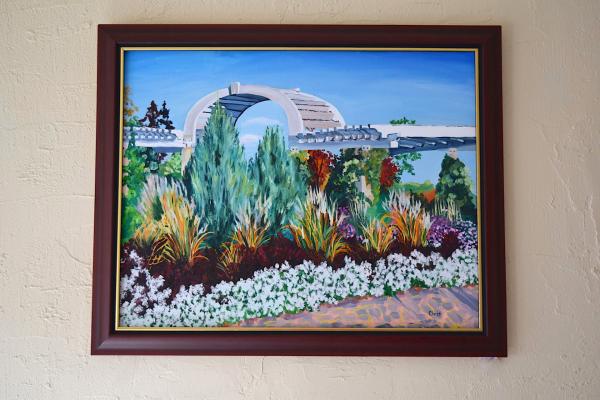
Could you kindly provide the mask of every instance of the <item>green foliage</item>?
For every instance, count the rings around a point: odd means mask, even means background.
[[[172,178],[178,180],[182,180],[182,175],[181,171],[182,167],[181,153],[176,152],[170,155],[167,160],[160,164],[158,168],[158,172],[160,176]]]
[[[383,160],[389,156],[389,153],[387,149],[378,148],[374,148],[363,153],[364,157],[364,174],[368,183],[371,185],[371,190],[376,200],[380,198],[380,179],[381,167]]]
[[[195,148],[188,166],[185,171],[184,181],[194,203],[198,214],[205,221],[208,231],[212,232],[209,243],[216,248],[222,243],[228,241],[231,236],[235,221],[236,212],[240,209],[243,199],[251,193],[250,186],[246,176],[247,170],[243,147],[239,144],[239,133],[235,128],[232,120],[227,114],[224,108],[217,104],[214,109],[205,127],[200,143]]]
[[[145,149],[135,146],[134,140],[131,140],[124,154],[122,180],[123,189],[122,204],[122,224],[121,241],[124,243],[131,239],[142,222],[142,218],[137,210],[137,206],[147,175]]]
[[[390,124],[393,125],[414,125],[416,122],[416,120],[410,120],[405,117],[400,118],[402,119],[394,119],[390,121]]]
[[[434,184],[430,180],[426,180],[422,183],[414,182],[398,183],[396,186],[397,190],[410,193],[416,195],[429,191],[435,188]]]
[[[123,197],[122,212],[121,241],[121,243],[125,243],[131,239],[142,224],[143,222],[142,218],[137,210],[135,206],[126,201],[125,202],[125,196]]]
[[[341,149],[340,154],[335,157],[334,165],[326,190],[328,196],[340,206],[347,206],[360,199],[362,200],[364,196],[358,189],[357,184],[360,178],[363,174],[363,164],[362,155],[354,149]]]
[[[311,174],[308,166],[309,152],[304,150],[290,152],[289,155],[294,161],[295,163],[296,173],[295,171],[296,178],[301,185],[307,188],[310,182]]]
[[[438,182],[436,186],[436,198],[443,201],[452,201],[460,210],[462,216],[470,220],[476,220],[476,200],[473,191],[473,183],[470,177],[469,170],[461,160],[457,158],[455,159],[446,155],[442,161]]]
[[[253,189],[253,199],[265,198],[271,204],[266,213],[269,224],[269,234],[273,235],[282,227],[289,223],[294,204],[298,198],[304,198],[306,191],[306,185],[297,176],[297,164],[295,159],[291,158],[285,145],[285,141],[282,133],[278,127],[268,127],[258,146],[255,158],[251,160],[249,167],[249,175],[252,179]]]
[[[398,168],[397,176],[399,182],[402,174],[407,173],[411,175],[415,175],[414,170],[413,162],[421,159],[422,157],[421,153],[417,152],[410,152],[408,153],[402,153],[394,156],[394,162]]]

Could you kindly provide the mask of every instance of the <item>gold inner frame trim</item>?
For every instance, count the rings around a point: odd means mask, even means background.
[[[483,310],[482,303],[483,299],[482,278],[481,208],[480,199],[481,182],[480,161],[480,124],[479,89],[479,50],[475,48],[439,48],[431,47],[427,48],[413,47],[309,47],[242,47],[238,46],[226,47],[202,47],[192,46],[180,47],[120,47],[119,103],[119,156],[117,230],[116,255],[115,301],[115,331],[161,331],[165,332],[174,331],[209,331],[213,332],[238,331],[302,331],[325,332],[341,331],[348,332],[419,332],[423,333],[432,332],[483,332]],[[371,51],[390,52],[474,52],[476,129],[477,226],[478,236],[478,312],[479,328],[337,328],[315,327],[124,327],[119,325],[120,315],[120,269],[122,209],[123,125],[124,59],[125,51],[344,51],[367,52]]]

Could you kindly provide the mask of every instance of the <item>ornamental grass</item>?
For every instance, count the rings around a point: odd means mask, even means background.
[[[404,192],[392,191],[389,198],[383,206],[386,211],[385,218],[389,220],[389,225],[393,227],[395,231],[397,239],[401,242],[416,248],[427,246],[427,236],[431,223],[430,215],[422,208],[420,201],[412,201],[410,195]]]
[[[152,255],[149,261],[149,266],[163,262],[168,262],[181,265],[193,266],[197,261],[206,259],[201,252],[206,245],[206,240],[209,235],[205,227],[201,227],[199,218],[194,212],[194,205],[175,190],[167,190],[161,197],[161,204],[163,212],[159,225],[160,234],[152,246]]]
[[[339,228],[345,217],[337,209],[336,203],[328,200],[327,196],[321,191],[310,189],[305,201],[299,205],[295,220],[287,226],[294,239],[296,245],[316,255],[323,255],[327,260],[331,262],[339,255],[348,253],[350,249],[344,240]]]

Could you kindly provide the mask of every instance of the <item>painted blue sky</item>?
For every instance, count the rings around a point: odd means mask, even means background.
[[[473,52],[371,51],[127,51],[125,55],[125,84],[131,87],[132,100],[139,107],[141,116],[152,99],[159,103],[166,99],[175,127],[181,129],[188,111],[197,100],[216,89],[228,87],[231,82],[238,81],[244,84],[256,84],[284,88],[297,88],[327,100],[336,106],[349,124],[387,123],[391,120],[405,116],[423,125],[475,125],[475,89],[474,56]],[[281,125],[285,131],[287,125],[284,112],[270,101],[251,107],[236,123],[249,157],[254,152],[266,125]],[[433,152],[425,157],[428,161],[419,163],[416,176],[405,179],[421,181],[428,179],[436,181],[443,152]],[[460,156],[474,172],[474,152],[461,152]]]

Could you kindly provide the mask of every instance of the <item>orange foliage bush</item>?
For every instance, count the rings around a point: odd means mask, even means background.
[[[432,190],[424,191],[422,194],[422,198],[428,203],[432,203],[435,199],[436,195],[436,191],[435,188],[430,189]]]
[[[329,151],[315,150],[309,150],[308,166],[311,173],[311,185],[321,191],[324,190],[329,180],[333,166],[334,156]]]

